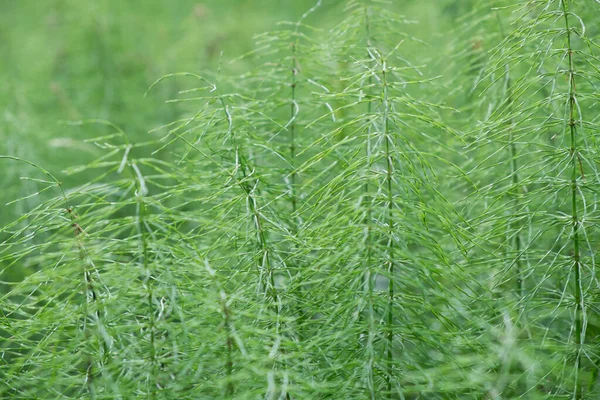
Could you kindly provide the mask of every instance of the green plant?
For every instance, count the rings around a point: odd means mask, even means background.
[[[312,27],[305,22],[327,6],[318,0],[298,20],[256,37],[256,49],[228,64],[221,60],[215,73],[174,73],[158,79],[148,90],[147,97],[165,94],[156,90],[174,81],[187,88],[166,102],[184,114],[140,139],[104,119],[73,123],[98,158],[69,168],[63,179],[20,157],[2,156],[0,162],[20,165],[37,191],[16,202],[23,204],[22,216],[0,228],[0,273],[4,278],[19,269],[19,279],[3,279],[0,301],[0,395],[12,398],[67,398],[406,399],[595,398],[598,393],[598,289],[594,255],[598,240],[597,190],[598,80],[595,5],[563,0],[509,2],[502,0],[477,0],[467,16],[456,22],[445,65],[420,56],[427,44],[413,36],[418,24],[379,1],[349,0],[333,27]],[[445,1],[443,13],[460,16],[462,3]]]

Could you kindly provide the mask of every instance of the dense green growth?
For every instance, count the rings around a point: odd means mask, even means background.
[[[119,98],[93,119],[61,90],[78,79],[64,72],[64,82],[50,83],[71,113],[49,143],[56,156],[43,157],[43,145],[25,141],[9,124],[27,112],[16,96],[4,116],[7,143],[0,161],[6,176],[8,202],[0,230],[0,398],[181,399],[599,399],[600,286],[596,276],[595,252],[599,245],[598,175],[600,2],[593,0],[449,0],[401,5],[369,0],[295,2],[286,21],[255,37],[252,51],[224,43],[241,56],[232,61],[218,49],[222,43],[205,43],[209,65],[181,62],[191,72],[167,74],[133,94],[108,76],[144,83],[147,76],[115,74],[125,64],[88,60],[105,78],[80,69],[86,83]],[[139,34],[100,13],[88,23],[127,36]],[[165,35],[165,43],[191,40],[182,26]],[[146,17],[177,10],[150,2]],[[56,18],[68,14],[69,1],[56,1]],[[257,9],[229,1],[239,16]],[[212,8],[197,4],[194,18],[205,18]],[[135,12],[122,0],[123,16]],[[428,30],[417,17],[438,25]],[[77,52],[76,46],[65,45],[65,52]],[[144,111],[128,112],[141,103]],[[100,41],[111,36],[91,34]],[[27,177],[18,185],[12,178]]]

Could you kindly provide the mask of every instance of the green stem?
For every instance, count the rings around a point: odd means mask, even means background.
[[[375,325],[373,299],[374,288],[373,283],[374,276],[372,266],[372,232],[373,228],[372,223],[372,200],[370,194],[370,180],[372,175],[371,164],[372,150],[371,152],[372,130],[371,123],[369,123],[367,135],[366,157],[367,167],[366,171],[367,175],[365,182],[364,204],[367,206],[366,219],[365,223],[366,227],[365,248],[366,248],[365,263],[365,280],[367,285],[368,317],[368,342],[367,346],[368,356],[367,384],[369,392],[369,399],[376,400],[374,372],[373,369],[375,364],[373,347],[375,332]],[[367,46],[371,47],[371,35],[370,12],[369,8],[365,8],[365,21],[367,37]],[[367,112],[370,117],[372,113],[372,101],[366,92],[367,104]],[[372,75],[369,76],[367,85],[369,89],[372,84]]]
[[[518,172],[518,161],[517,163],[518,151],[515,141],[513,128],[515,124],[513,110],[513,100],[512,83],[510,75],[510,67],[507,61],[505,65],[505,70],[507,79],[506,86],[507,97],[506,101],[508,113],[511,117],[509,123],[509,152],[511,163],[511,174],[513,191],[512,195],[513,201],[513,208],[515,212],[520,209],[519,192],[520,179]],[[514,219],[514,213],[509,228],[509,234],[514,233],[514,238],[511,244],[512,249],[514,250],[515,256],[514,264],[516,280],[516,289],[519,300],[525,296],[521,255],[522,241],[518,224]],[[502,20],[497,9],[495,14],[499,28],[500,34],[503,38],[506,36]]]
[[[295,190],[297,175],[295,169],[296,146],[295,141],[295,130],[296,122],[295,124],[296,112],[296,97],[297,75],[296,43],[292,43],[292,66],[291,70],[292,74],[291,93],[290,126],[289,125],[290,133],[290,164],[292,167],[292,172],[290,178],[290,197],[291,199],[293,216],[296,216],[297,206],[297,202]]]
[[[233,396],[234,392],[233,379],[233,339],[231,333],[230,313],[226,303],[226,298],[222,298],[222,310],[224,314],[225,318],[225,326],[227,330],[226,344],[227,348],[226,368],[227,374],[228,379],[226,387],[226,396]]]
[[[296,128],[296,120],[298,109],[296,99],[297,77],[299,67],[296,52],[299,36],[296,28],[295,34],[297,40],[291,44],[292,55],[291,56],[291,75],[290,120],[289,124],[290,140],[290,158],[289,162],[292,171],[290,175],[290,198],[292,209],[292,216],[291,221],[292,229],[292,233],[296,238],[301,219],[297,214],[297,199],[296,190],[297,176],[295,159],[296,157],[296,144],[295,140]],[[301,301],[297,301],[295,306],[298,317],[296,325],[300,327],[304,326],[306,321],[305,314],[301,306]],[[296,264],[297,261],[293,255],[291,261],[296,270],[299,274],[302,269],[301,265]],[[297,289],[297,293],[296,298],[302,298],[304,295],[303,290],[300,284]],[[298,337],[302,340],[304,336],[301,328],[297,330]],[[292,247],[294,255],[297,250],[297,245],[293,242]]]
[[[576,115],[577,117],[575,71],[571,38],[571,30],[569,22],[568,0],[562,0],[562,7],[565,23],[567,46],[567,52],[569,67],[568,73],[569,93],[569,117],[568,121],[570,141],[570,149],[572,169],[571,176],[571,199],[572,207],[571,214],[573,227],[572,240],[572,254],[573,266],[575,270],[575,288],[574,292],[575,304],[575,343],[577,348],[576,365],[576,377],[574,398],[579,399],[583,398],[580,358],[581,347],[584,342],[582,317],[583,303],[581,275],[580,242],[579,232],[578,199],[578,183],[579,169],[581,166],[579,162],[579,156],[576,139]]]
[[[152,282],[153,279],[149,264],[149,257],[147,231],[145,227],[145,217],[147,209],[143,196],[144,189],[140,186],[138,187],[137,206],[137,228],[141,243],[141,259],[142,273],[144,277],[144,281],[146,292],[146,298],[149,315],[148,318],[148,327],[150,335],[150,367],[149,392],[151,400],[156,398],[157,380],[157,367],[155,337],[155,321],[153,305],[154,298]],[[141,175],[133,162],[133,167],[137,175]]]
[[[240,155],[240,160],[242,175],[242,179],[240,185],[246,194],[250,210],[254,223],[260,249],[260,257],[256,259],[259,270],[266,270],[267,276],[267,283],[265,293],[269,299],[276,317],[276,334],[280,335],[280,327],[282,315],[282,300],[276,286],[274,277],[275,273],[271,259],[271,251],[263,225],[263,218],[260,213],[258,205],[252,189],[245,181],[247,177],[246,172],[247,168],[244,157]],[[286,354],[283,345],[280,350],[281,354]],[[286,368],[285,359],[282,363],[285,370]],[[286,393],[286,399],[290,399],[289,393]]]
[[[395,293],[394,282],[394,256],[393,235],[394,231],[393,208],[393,191],[392,185],[393,171],[392,148],[393,145],[389,130],[389,107],[386,60],[383,60],[382,76],[383,86],[383,115],[384,125],[386,168],[387,203],[388,203],[387,223],[388,229],[388,242],[387,249],[388,253],[387,268],[389,284],[388,293],[387,328],[387,369],[386,380],[388,397],[392,399],[392,388],[393,384],[392,380],[393,372],[393,340],[394,336],[393,321],[393,309]]]

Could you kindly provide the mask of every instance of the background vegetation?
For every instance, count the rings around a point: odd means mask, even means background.
[[[0,3],[1,79],[0,158],[3,180],[0,244],[0,398],[12,398],[461,399],[595,399],[599,397],[598,300],[595,254],[598,244],[598,47],[600,4],[595,0],[308,1],[266,0],[254,1],[158,2],[54,0],[40,4],[27,1]]]

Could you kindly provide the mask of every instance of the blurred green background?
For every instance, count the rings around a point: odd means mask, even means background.
[[[166,1],[150,0],[141,1],[121,0],[83,1],[78,0],[20,1],[0,1],[0,50],[3,61],[0,65],[0,103],[3,111],[1,121],[2,152],[45,162],[57,167],[71,164],[60,153],[59,148],[73,144],[67,139],[81,133],[61,125],[58,121],[97,118],[110,120],[138,138],[153,127],[171,120],[174,116],[161,104],[165,97],[159,94],[143,99],[143,94],[153,81],[168,72],[215,70],[222,50],[227,60],[252,49],[252,35],[268,29],[272,29],[277,21],[297,18],[312,1],[272,0],[245,1],[217,0],[201,2],[189,0]]]
[[[109,131],[103,126],[74,127],[60,122],[87,119],[106,119],[124,129],[133,140],[146,140],[151,129],[174,120],[182,112],[178,105],[165,105],[164,101],[189,84],[188,80],[170,80],[160,85],[146,99],[142,95],[156,79],[168,73],[182,71],[196,72],[217,70],[222,51],[225,72],[241,72],[249,69],[250,60],[231,64],[227,62],[253,49],[253,35],[277,28],[278,21],[296,21],[311,7],[316,4],[317,0],[143,0],[100,0],[96,1],[68,0],[0,0],[0,110],[0,153],[29,159],[60,175],[64,168],[93,160],[98,150],[84,140]],[[390,2],[390,7],[420,24],[410,25],[411,33],[433,45],[419,54],[410,56],[412,60],[428,59],[436,56],[437,37],[452,26],[452,18],[463,12],[467,3],[454,0],[407,0]],[[36,189],[20,181],[22,166],[1,163],[3,192],[0,196],[0,205]],[[346,0],[323,0],[319,9],[305,22],[326,29],[333,26],[341,16]],[[4,222],[14,210],[5,209]]]

